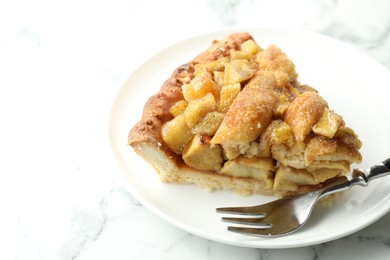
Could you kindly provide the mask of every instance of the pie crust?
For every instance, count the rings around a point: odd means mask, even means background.
[[[231,34],[223,39],[213,41],[211,46],[188,63],[179,66],[163,84],[159,92],[149,98],[145,105],[141,119],[129,132],[128,143],[138,154],[154,167],[163,182],[195,184],[210,191],[222,189],[231,190],[244,195],[252,194],[273,195],[280,197],[291,196],[317,189],[336,176],[348,173],[351,164],[363,160],[359,151],[362,144],[352,129],[346,126],[342,117],[330,109],[327,103],[314,88],[299,83],[294,64],[288,58],[277,46],[271,45],[263,50],[248,32]]]

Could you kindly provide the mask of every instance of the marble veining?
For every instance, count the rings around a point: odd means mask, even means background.
[[[87,246],[100,238],[108,222],[113,220],[117,216],[124,213],[126,211],[133,210],[142,206],[129,192],[125,187],[121,187],[111,190],[108,194],[104,196],[95,210],[91,211],[84,211],[81,209],[74,210],[73,218],[71,220],[71,224],[69,236],[65,241],[59,254],[65,259],[76,259],[82,250]]]
[[[360,49],[390,69],[390,2],[385,0],[331,0],[279,0],[275,1],[253,0],[203,0],[129,1],[125,0],[111,1],[72,0],[67,2],[37,0],[0,1],[0,117],[2,121],[0,154],[2,159],[0,170],[4,180],[0,184],[0,202],[3,212],[0,218],[1,259],[25,260],[72,259],[214,259],[297,259],[301,260],[346,259],[387,259],[390,254],[390,215],[388,214],[368,227],[342,238],[318,245],[288,249],[257,249],[232,246],[208,240],[186,232],[170,224],[145,208],[130,192],[110,152],[108,141],[107,124],[111,103],[121,85],[132,70],[151,54],[183,37],[202,32],[234,26],[251,26],[308,30],[330,36]]]
[[[228,26],[236,25],[237,23],[237,6],[241,4],[241,0],[209,0],[207,3],[208,7],[214,12],[223,25]]]

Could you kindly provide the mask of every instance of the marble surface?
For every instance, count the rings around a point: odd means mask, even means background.
[[[142,1],[131,0],[97,1],[0,0],[0,175],[0,231],[0,259],[117,259],[244,259],[387,259],[390,255],[390,213],[357,233],[319,245],[290,249],[258,249],[237,247],[218,243],[195,236],[167,223],[144,207],[131,195],[110,150],[108,135],[108,121],[111,105],[117,92],[132,70],[153,53],[178,40],[207,31],[234,26],[252,26],[268,28],[302,29],[327,35],[343,41],[365,52],[390,70],[390,2],[386,0],[331,0],[263,1],[247,0],[210,0],[192,1],[188,0]]]

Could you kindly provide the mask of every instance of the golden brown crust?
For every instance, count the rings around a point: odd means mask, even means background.
[[[313,136],[311,131],[328,106],[315,90],[305,85],[299,86],[294,65],[278,47],[271,45],[256,56],[257,67],[255,74],[241,83],[241,90],[230,105],[210,143],[217,146],[221,145],[225,150],[225,159],[233,160],[239,156],[264,157],[277,161],[277,165],[285,169],[280,174],[292,172],[297,173],[295,177],[291,173],[292,181],[300,176],[311,176],[318,184],[303,184],[290,190],[274,190],[268,181],[254,178],[231,176],[221,171],[211,171],[195,169],[184,163],[182,156],[169,148],[162,138],[162,128],[165,123],[174,121],[170,109],[178,101],[188,100],[183,96],[183,85],[190,83],[195,76],[197,64],[213,61],[230,55],[231,50],[239,50],[241,43],[253,38],[247,33],[238,33],[229,36],[222,40],[213,42],[211,47],[188,63],[177,68],[163,85],[157,94],[149,98],[145,105],[141,120],[129,131],[128,144],[155,168],[163,182],[196,184],[209,190],[220,189],[230,189],[242,194],[256,193],[265,195],[288,196],[317,189],[321,185],[318,180],[324,181],[345,171],[343,164],[361,161],[359,150],[361,143],[353,131],[343,125],[332,133],[335,139]],[[327,172],[315,167],[326,163],[335,168]],[[254,153],[245,154],[254,147]],[[245,163],[243,164],[250,168],[255,166]],[[290,186],[298,186],[291,181]],[[272,174],[278,175],[276,169]],[[218,101],[219,96],[214,95]],[[279,143],[281,139],[284,143]]]
[[[219,58],[228,56],[231,49],[235,49],[235,50],[239,49],[241,43],[253,38],[249,33],[245,32],[239,33],[232,34],[225,38],[221,40],[214,40],[211,47],[193,59],[192,63],[196,64],[199,63],[203,63],[215,60]]]
[[[296,85],[298,75],[295,70],[295,66],[287,57],[281,50],[281,49],[274,45],[270,45],[265,51],[260,53],[257,57],[256,61],[258,62],[260,71],[272,71],[277,82],[279,87],[283,87],[290,83]]]
[[[219,144],[233,146],[244,144],[254,141],[263,131],[269,124],[276,104],[276,98],[273,92],[267,89],[260,91],[259,89],[251,88],[244,88],[234,100],[223,120],[222,123],[211,142],[213,144]]]
[[[296,140],[300,142],[304,141],[306,137],[310,132],[315,124],[319,119],[327,106],[327,102],[315,92],[309,91],[303,93],[296,98],[294,100],[291,104],[287,110],[285,118],[286,123],[290,125]]]
[[[350,146],[344,143],[338,139],[330,139],[323,136],[316,136],[310,140],[307,146],[305,154],[305,159],[306,165],[310,164],[314,161],[334,161],[335,159],[347,162],[350,164],[356,161],[361,161],[361,155],[357,150]]]

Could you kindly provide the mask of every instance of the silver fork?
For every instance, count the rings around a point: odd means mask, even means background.
[[[328,195],[347,190],[356,185],[367,186],[370,181],[390,174],[390,157],[381,163],[373,166],[365,170],[357,169],[353,170],[352,175],[350,179],[344,176],[337,177],[330,183],[318,190],[294,197],[280,199],[261,205],[246,207],[232,207],[216,208],[217,213],[225,213],[241,215],[245,215],[248,217],[222,217],[222,221],[237,224],[249,225],[254,227],[229,226],[227,230],[246,235],[250,235],[260,237],[273,237],[286,235],[296,231],[305,224],[311,213],[314,206],[318,200]]]

